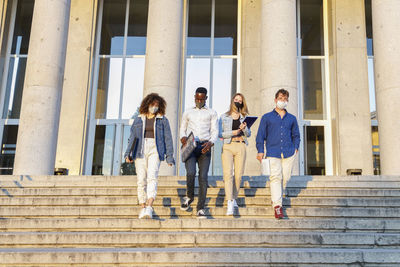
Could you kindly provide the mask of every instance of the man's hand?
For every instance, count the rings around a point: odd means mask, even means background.
[[[186,145],[187,139],[189,138],[185,137],[182,137],[181,140],[180,139],[182,145]]]
[[[205,143],[202,145],[202,152],[201,150],[202,154],[208,153],[206,152],[210,151],[211,148],[214,144],[211,142],[209,141]]]
[[[256,159],[257,157],[257,160],[261,163],[264,156],[264,153],[258,153]]]
[[[133,161],[134,160],[130,160],[129,157],[125,157],[125,162],[128,163],[132,163]]]

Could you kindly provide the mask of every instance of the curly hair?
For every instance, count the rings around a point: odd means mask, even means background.
[[[149,111],[149,106],[156,102],[159,104],[158,110],[156,114],[157,115],[165,115],[166,109],[167,104],[163,97],[160,96],[156,93],[150,93],[143,99],[140,106],[139,111],[140,114],[147,114]]]

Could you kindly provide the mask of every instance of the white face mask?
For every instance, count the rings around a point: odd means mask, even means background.
[[[278,100],[276,106],[280,109],[285,109],[287,106],[288,102],[284,101],[282,101]]]
[[[154,114],[158,111],[158,107],[156,106],[150,106],[149,109],[149,113]]]

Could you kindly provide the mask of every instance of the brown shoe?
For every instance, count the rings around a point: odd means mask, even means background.
[[[276,206],[274,207],[275,217],[277,219],[282,219],[284,217],[283,212],[283,210],[281,206]]]

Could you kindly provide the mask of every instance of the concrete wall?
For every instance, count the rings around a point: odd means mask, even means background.
[[[331,89],[332,91],[331,102],[332,103],[333,141],[336,174],[346,174],[346,170],[358,168],[363,170],[363,174],[373,174],[372,148],[371,125],[370,119],[369,100],[368,75],[366,41],[364,0],[336,0],[331,3],[330,11],[332,34],[330,37],[332,39],[333,53],[330,58],[334,65],[331,69],[332,80]]]
[[[84,154],[87,118],[86,114],[90,87],[91,70],[92,66],[96,17],[97,9],[96,0],[71,0],[71,8],[66,60],[63,89],[57,150],[56,161],[56,167],[68,168],[70,175],[82,174],[84,161]]]

